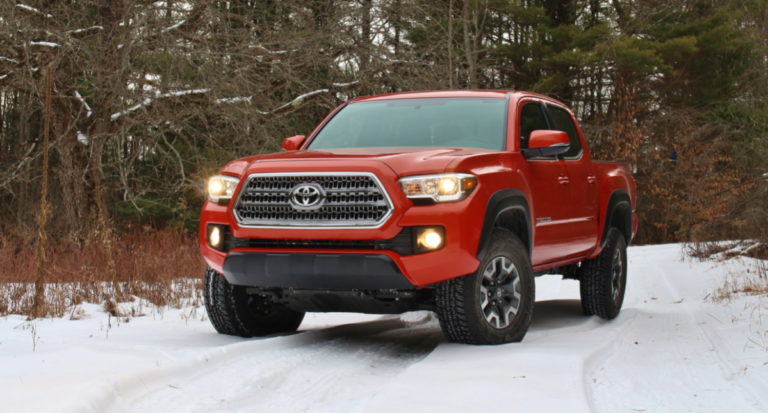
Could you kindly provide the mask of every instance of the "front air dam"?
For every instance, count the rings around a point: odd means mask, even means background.
[[[224,261],[223,271],[228,282],[235,285],[301,289],[346,290],[395,290],[413,289],[417,288],[407,280],[393,260],[385,254],[339,254],[250,252],[232,251]]]

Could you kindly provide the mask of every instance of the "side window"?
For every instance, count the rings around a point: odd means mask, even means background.
[[[533,102],[525,103],[520,112],[520,143],[521,149],[528,149],[529,137],[532,132],[538,130],[548,130],[549,127],[542,111],[541,105]]]
[[[554,130],[565,132],[570,138],[570,149],[562,155],[563,158],[568,159],[574,159],[579,157],[582,152],[582,148],[578,133],[570,114],[564,109],[551,105],[547,105],[547,109],[552,126]]]

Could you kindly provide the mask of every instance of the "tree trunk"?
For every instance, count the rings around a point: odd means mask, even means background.
[[[39,225],[38,230],[38,240],[36,253],[37,269],[37,276],[35,282],[35,290],[33,304],[30,314],[30,318],[36,318],[45,317],[48,312],[48,308],[45,293],[45,284],[47,272],[45,248],[46,248],[47,238],[45,230],[48,209],[47,192],[48,159],[49,137],[51,114],[52,107],[51,100],[53,91],[51,69],[49,65],[46,75],[45,122],[43,149],[43,160],[41,194],[41,203],[38,221]]]
[[[89,224],[91,220],[87,219],[88,215],[88,206],[85,180],[86,174],[78,146],[83,145],[77,141],[77,133],[69,129],[70,123],[67,115],[59,117],[54,136],[58,136],[56,150],[59,162],[59,166],[56,171],[60,185],[62,200],[62,209],[64,214],[65,228],[79,239],[91,229]]]
[[[17,208],[18,220],[22,227],[27,227],[30,223],[29,219],[32,208],[32,204],[31,200],[33,191],[30,167],[29,163],[23,165],[19,172],[19,182],[17,194]],[[30,127],[29,122],[30,120],[28,92],[19,92],[18,107],[19,114],[18,125],[18,144],[23,145],[29,141]]]
[[[453,8],[453,0],[450,0],[449,4],[448,25],[448,46],[447,50],[448,66],[448,71],[449,89],[454,89],[453,80],[453,69],[452,67],[453,55],[452,51],[453,47],[452,20]]]
[[[372,20],[371,16],[372,6],[372,0],[362,0],[362,39],[359,51],[360,69],[362,76],[367,77],[368,68],[370,59],[372,46],[371,33],[371,26]]]
[[[468,73],[469,89],[478,89],[475,65],[475,56],[472,50],[469,35],[469,0],[465,0],[463,10],[463,14],[462,18],[463,22],[464,40],[465,54],[468,66]]]

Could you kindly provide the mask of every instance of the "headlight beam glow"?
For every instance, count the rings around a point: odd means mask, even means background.
[[[436,203],[461,201],[467,197],[478,185],[478,179],[473,175],[462,173],[447,173],[443,174],[425,175],[400,178],[399,183],[406,197],[410,199],[431,199]]]

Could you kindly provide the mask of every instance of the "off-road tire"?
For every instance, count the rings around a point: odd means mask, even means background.
[[[618,316],[622,306],[626,288],[627,276],[627,248],[626,241],[622,233],[617,228],[610,228],[608,235],[608,241],[605,247],[595,259],[584,261],[578,271],[579,275],[582,307],[586,315],[596,315],[604,319],[609,320]],[[618,272],[618,285],[614,284],[615,257],[618,252],[621,268]]]
[[[305,313],[292,310],[280,304],[274,303],[267,297],[246,294],[246,287],[231,285],[223,275],[208,267],[205,274],[203,294],[205,304],[209,319],[218,333],[246,337],[254,337],[286,332],[293,332],[297,330],[303,320]]]
[[[442,282],[436,286],[435,296],[438,316],[442,330],[447,339],[452,342],[481,345],[491,345],[522,341],[529,327],[535,300],[535,280],[529,256],[524,244],[511,232],[497,227],[493,233],[488,251],[475,273]],[[490,263],[499,257],[504,257],[515,266],[520,285],[520,297],[517,312],[506,327],[500,328],[491,325],[482,309],[481,290],[484,274]]]

